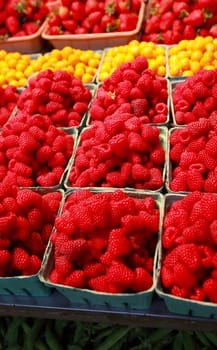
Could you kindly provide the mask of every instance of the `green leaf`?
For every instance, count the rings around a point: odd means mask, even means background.
[[[186,331],[182,331],[182,339],[184,347],[185,350],[196,350],[195,348],[195,344],[192,338],[192,334],[191,336],[190,332]]]
[[[105,341],[94,350],[111,350],[113,345],[114,345],[123,337],[125,337],[128,332],[130,328],[126,326],[117,326],[117,329],[113,331],[109,337],[107,337]]]
[[[172,346],[172,350],[181,350],[183,349],[182,336],[181,332],[178,332],[175,337],[174,337]]]
[[[166,337],[168,337],[168,335],[174,330],[168,329],[155,329],[157,330],[153,330],[153,331],[148,337],[147,339],[151,345],[156,344]]]
[[[206,332],[204,332],[205,336],[208,338],[211,343],[217,347],[217,335],[215,331],[215,333],[210,331]]]
[[[7,344],[7,348],[4,349],[6,350],[10,350],[19,349],[18,347],[19,341],[19,337],[22,333],[20,327],[25,320],[21,318],[17,317],[19,318],[12,318],[7,331],[5,335],[5,343]]]
[[[45,332],[44,334],[47,345],[49,346],[51,350],[64,350],[60,343],[58,338],[55,333],[54,333],[52,329],[53,329],[52,320],[48,320],[46,325]]]
[[[209,340],[207,338],[203,332],[195,331],[195,335],[198,341],[199,340],[204,346],[208,347],[210,344]]]

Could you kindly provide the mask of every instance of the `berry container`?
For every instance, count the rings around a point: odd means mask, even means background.
[[[156,261],[155,259],[156,265],[154,270],[155,274],[156,285],[155,290],[158,296],[163,299],[169,311],[173,314],[201,317],[212,318],[217,319],[217,304],[210,302],[206,301],[202,302],[203,301],[197,301],[185,298],[178,297],[168,293],[166,293],[162,286],[160,278],[161,264],[163,257],[163,252],[161,239],[159,239],[158,246],[156,250],[158,251]],[[167,193],[164,198],[164,203],[162,207],[163,212],[163,216],[164,216],[170,205],[175,202],[184,198],[187,194],[173,194]],[[162,225],[161,227],[160,236],[162,236]]]
[[[29,54],[41,52],[43,48],[44,44],[44,40],[42,38],[42,33],[46,25],[46,21],[44,21],[36,33],[27,36],[13,37],[7,39],[1,40],[0,41],[0,49],[9,52],[13,52],[18,51],[21,53],[26,54],[31,53]]]
[[[90,49],[94,50],[103,49],[107,47],[122,45],[126,44],[130,41],[134,39],[140,39],[143,20],[144,19],[146,4],[142,0],[141,7],[139,12],[137,25],[135,29],[131,31],[121,32],[104,33],[90,34],[71,34],[55,35],[51,35],[47,34],[47,23],[44,28],[41,35],[43,39],[49,42],[54,48],[61,49],[66,46],[71,46],[78,49]]]
[[[168,108],[167,116],[165,122],[159,123],[148,123],[151,125],[160,126],[158,127],[163,126],[167,127],[170,121],[171,101],[171,83],[169,79],[166,79],[167,83],[168,98],[167,99],[167,110]],[[86,122],[86,126],[90,126],[91,124],[91,117],[89,111],[87,114]],[[97,91],[100,86],[103,86],[103,82],[98,82],[96,86],[94,97],[98,98],[97,97]]]
[[[71,303],[81,305],[86,308],[91,308],[102,307],[108,309],[118,309],[124,311],[138,310],[142,311],[150,307],[155,289],[155,280],[153,277],[153,285],[147,290],[143,292],[133,293],[117,293],[115,294],[111,293],[97,292],[93,290],[82,288],[77,288],[61,284],[53,283],[49,280],[49,275],[54,265],[54,247],[51,242],[49,242],[42,264],[42,269],[40,270],[39,277],[40,281],[48,287],[55,288],[58,292],[66,297]],[[162,211],[163,195],[159,193],[152,194],[148,192],[138,193],[135,191],[131,192],[123,190],[131,197],[142,199],[147,196],[151,196],[155,199],[156,206],[160,211],[159,231],[161,226],[162,216]],[[115,189],[107,189],[100,191],[95,188],[89,188],[90,191],[94,193],[115,191]],[[65,192],[65,200],[72,193],[80,189],[73,189]],[[154,258],[156,260],[156,252]],[[61,214],[61,209],[59,213]]]
[[[50,295],[52,291],[51,288],[49,288],[40,281],[39,276],[40,270],[38,273],[33,275],[27,276],[5,277],[0,277],[0,296],[24,296],[41,297]],[[62,202],[64,198],[64,191],[60,189],[56,190],[52,190],[45,188],[40,188],[34,189],[34,191],[39,193],[43,195],[51,192],[56,191],[60,192],[62,196]],[[61,202],[60,204],[59,211],[61,207]],[[33,190],[32,188],[29,189]]]
[[[160,133],[159,135],[160,137],[160,142],[165,152],[165,161],[163,166],[162,173],[163,185],[159,188],[156,190],[140,189],[142,190],[135,190],[135,188],[131,187],[121,188],[130,191],[137,191],[142,192],[146,191],[150,192],[155,193],[156,191],[162,193],[164,189],[164,185],[166,180],[167,162],[167,159],[166,161],[168,150],[167,151],[168,143],[168,130],[166,126],[160,126],[156,128],[158,128]],[[65,189],[72,189],[72,187],[69,180],[70,172],[75,162],[77,149],[81,143],[80,143],[82,132],[83,132],[87,129],[92,127],[91,126],[87,126],[82,129],[78,137],[76,145],[76,148],[68,164],[68,166],[65,173],[64,179],[64,185]],[[92,186],[92,187],[100,189],[104,189],[105,187]],[[75,188],[77,187],[72,186]]]

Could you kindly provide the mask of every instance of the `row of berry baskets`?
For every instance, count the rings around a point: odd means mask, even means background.
[[[136,191],[123,189],[100,189],[92,188],[63,190],[20,188],[14,189],[9,198],[14,198],[17,203],[16,214],[11,211],[4,223],[8,227],[7,236],[1,239],[1,245],[7,241],[7,248],[1,251],[1,263],[0,296],[22,297],[27,295],[36,298],[52,296],[53,292],[59,293],[68,299],[69,305],[80,305],[80,307],[101,308],[131,313],[136,311],[145,312],[151,305],[155,294],[164,300],[169,312],[185,315],[216,318],[216,254],[213,247],[216,242],[216,195],[198,192],[187,194],[166,194]],[[200,236],[198,237],[198,226],[200,226]],[[28,219],[29,227],[24,228]]]

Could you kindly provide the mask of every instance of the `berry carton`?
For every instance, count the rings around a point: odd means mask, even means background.
[[[44,40],[42,38],[42,33],[46,25],[46,21],[44,21],[36,33],[27,36],[15,37],[11,37],[7,39],[4,40],[0,40],[0,48],[1,50],[5,50],[8,52],[13,52],[17,51],[24,54],[31,54],[40,52],[43,48],[44,44]]]
[[[96,126],[92,125],[82,129],[77,142],[75,151],[68,164],[64,184],[66,189],[82,187],[94,187],[99,189],[111,187],[114,188],[120,188],[129,190],[133,190],[156,192],[162,192],[163,190],[166,177],[166,170],[167,166],[166,161],[168,138],[168,129],[164,126],[158,126],[146,125],[141,128],[148,131],[156,133],[156,143],[153,147],[153,153],[149,150],[147,154],[147,158],[159,159],[155,161],[160,165],[161,170],[155,170],[155,166],[149,171],[145,164],[133,165],[133,161],[130,154],[126,153],[128,147],[121,136],[113,136],[114,142],[112,146],[113,150],[111,152],[110,143],[106,144],[101,138],[95,136],[99,134],[103,138],[104,128],[104,124],[99,122]],[[129,143],[133,145],[136,139],[136,152],[133,151],[133,157],[139,157],[140,153],[140,143],[141,139],[138,132],[129,136]],[[89,150],[85,151],[87,146]],[[122,151],[125,152],[124,157]],[[116,122],[114,117],[114,124]],[[121,143],[123,146],[121,149]]]
[[[97,307],[109,309],[118,309],[123,311],[138,310],[142,311],[151,305],[155,283],[153,276],[153,264],[155,257],[155,249],[158,239],[159,228],[161,221],[161,207],[163,198],[162,194],[139,193],[108,189],[100,191],[92,187],[87,190],[70,190],[65,193],[65,199],[60,212],[56,220],[55,227],[42,264],[43,267],[39,274],[40,281],[49,287],[54,288],[63,295],[73,304],[83,307],[93,308]],[[145,260],[141,255],[140,267],[136,268],[137,264],[135,256],[139,256],[139,251],[132,251],[138,248],[138,243],[128,231],[129,237],[124,234],[124,229],[118,223],[118,218],[113,217],[112,221],[116,223],[116,229],[112,228],[112,222],[107,222],[109,207],[106,209],[105,201],[109,200],[111,206],[115,206],[118,202],[118,197],[121,202],[122,214],[124,213],[124,204],[126,200],[125,212],[129,211],[135,200],[138,206],[147,205],[155,217],[149,229],[151,244]],[[64,224],[69,211],[75,209],[77,218],[79,222],[73,239],[68,235],[69,241],[62,242],[62,234],[59,230],[63,224],[67,232],[71,232],[74,220]],[[93,211],[92,218],[93,227],[97,225],[98,229],[93,231],[88,223],[87,215],[89,211],[88,206],[90,202]],[[143,243],[139,248],[148,249],[145,242],[147,238],[145,229]],[[85,218],[81,213],[83,205],[87,205]],[[108,244],[104,236],[109,233]],[[83,226],[83,238],[79,237]],[[67,258],[68,254],[72,254],[70,262]],[[120,273],[117,281],[118,269],[122,269]],[[118,259],[121,253],[124,259]],[[114,255],[116,263],[112,263]],[[106,225],[108,228],[98,228]],[[142,264],[146,262],[146,269]],[[106,276],[106,269],[110,276]],[[131,248],[128,244],[131,239]],[[58,253],[60,248],[62,253]],[[119,210],[119,219],[121,215]]]
[[[27,247],[30,243],[30,237],[25,237],[24,226],[23,231],[18,232],[18,225],[15,233],[20,236],[21,241],[17,241],[14,232],[14,237],[10,236],[9,229],[8,230],[8,234],[10,238],[10,248],[1,251],[1,261],[6,262],[5,258],[11,256],[10,260],[4,267],[2,262],[1,265],[0,290],[0,297],[9,296],[22,296],[41,297],[51,295],[52,290],[40,282],[39,277],[39,272],[42,266],[41,262],[52,230],[54,218],[61,206],[61,201],[63,200],[64,194],[63,190],[51,190],[44,188],[32,189],[28,188],[25,189],[19,188],[17,196],[13,197],[18,201],[19,211],[19,220],[24,222],[28,211],[24,212],[21,205],[21,197],[26,206],[35,198],[40,199],[41,196],[43,204],[47,206],[47,218],[43,220],[41,230],[38,231],[36,239],[36,232],[30,231],[30,233],[32,242],[28,252]],[[35,203],[32,207],[39,212],[40,205]],[[50,200],[49,208],[45,201]],[[42,196],[48,196],[46,200]],[[11,215],[16,215],[11,212]],[[32,200],[30,197],[32,193]],[[32,222],[33,225],[34,218]]]
[[[207,235],[207,229],[203,231],[201,217],[204,222],[206,221],[205,215],[208,219],[206,229],[210,224],[212,228],[216,215],[216,211],[212,203],[217,200],[216,194],[195,193],[187,194],[175,194],[167,193],[164,199],[162,224],[160,234],[160,238],[157,249],[158,251],[157,264],[155,268],[156,292],[160,298],[164,301],[170,313],[181,315],[189,315],[198,317],[217,318],[216,289],[217,283],[214,279],[215,269],[213,263],[216,250],[214,245],[205,244],[206,239],[213,237],[214,231],[210,230]],[[200,228],[198,227],[193,239],[193,230],[189,230],[188,221],[183,215],[189,215],[189,211],[194,219],[194,225],[200,222]],[[180,203],[184,203],[183,208],[189,207],[188,213],[182,210]],[[179,235],[176,235],[178,225],[181,229]],[[208,215],[203,211],[205,206],[208,211]],[[206,249],[206,259],[203,258]],[[175,225],[172,228],[172,219]],[[168,233],[173,230],[173,235]]]
[[[124,45],[135,39],[140,39],[143,20],[144,19],[146,4],[142,0],[141,7],[139,13],[137,25],[135,29],[130,31],[122,32],[103,33],[89,34],[73,34],[51,35],[47,34],[47,23],[44,27],[42,33],[42,38],[51,44],[54,48],[61,49],[66,46],[71,46],[78,49],[83,49],[100,50],[109,47],[115,46]]]

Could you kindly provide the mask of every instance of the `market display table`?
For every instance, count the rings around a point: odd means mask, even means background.
[[[169,313],[163,301],[159,297],[155,296],[151,307],[143,312],[135,310],[121,310],[109,308],[91,308],[86,305],[82,305],[70,303],[64,296],[55,291],[48,297],[16,296],[0,296],[0,316],[8,316],[41,318],[54,319],[60,319],[73,320],[87,322],[96,322],[116,324],[127,325],[134,327],[163,328],[202,331],[216,331],[217,327],[217,319],[196,317],[187,315],[185,316]]]

